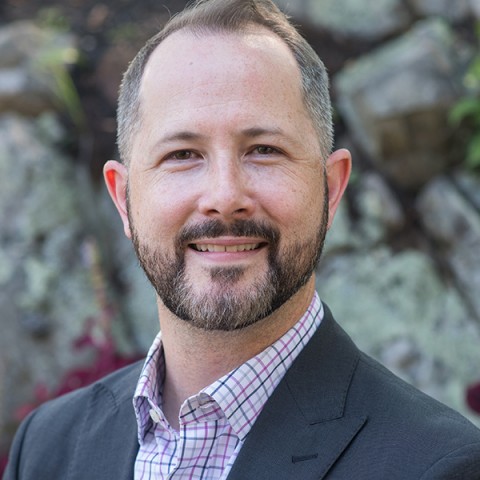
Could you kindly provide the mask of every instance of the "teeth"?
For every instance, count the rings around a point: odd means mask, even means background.
[[[259,244],[250,244],[230,245],[226,246],[222,245],[210,244],[195,244],[195,248],[199,251],[206,252],[235,252],[250,251],[258,248]]]

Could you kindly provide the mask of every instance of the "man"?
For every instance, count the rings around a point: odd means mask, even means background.
[[[110,161],[104,166],[107,186],[142,266],[157,293],[161,334],[156,338],[144,365],[134,365],[87,388],[39,408],[21,427],[13,449],[6,479],[277,479],[480,479],[480,431],[460,416],[402,382],[356,348],[317,297],[314,287],[314,271],[324,239],[350,176],[350,154],[345,150],[332,151],[332,127],[325,69],[317,56],[270,0],[209,0],[200,2],[174,19],[136,56],[123,80],[118,107],[119,149],[123,162]]]

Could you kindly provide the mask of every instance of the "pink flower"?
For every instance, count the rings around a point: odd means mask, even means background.
[[[480,382],[479,382],[468,387],[466,394],[466,400],[469,407],[475,412],[479,414],[480,414]]]

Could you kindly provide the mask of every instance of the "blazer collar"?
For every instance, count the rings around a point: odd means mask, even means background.
[[[324,478],[328,471],[366,422],[366,416],[359,412],[349,413],[346,408],[349,387],[359,358],[359,351],[345,333],[335,322],[325,304],[325,315],[318,330],[293,364],[265,406],[247,438],[227,480],[242,480],[246,478],[256,478],[276,480],[296,478],[318,480]],[[94,386],[83,417],[81,430],[82,440],[71,459],[68,480],[88,478],[114,478],[118,480],[132,480],[135,457],[138,451],[137,428],[132,402],[135,386],[141,371],[142,361],[117,374],[113,374]]]
[[[360,353],[348,336],[335,322],[328,308],[324,305],[325,315],[318,330],[291,367],[267,403],[248,436],[230,473],[227,480],[240,480],[246,478],[259,478],[276,480],[298,478],[303,480],[324,478],[328,471],[366,422],[366,416],[361,412],[347,412],[346,405],[349,387],[358,362]]]

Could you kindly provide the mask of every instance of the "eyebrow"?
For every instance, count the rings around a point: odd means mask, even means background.
[[[203,139],[207,137],[201,134],[190,131],[181,131],[170,134],[168,134],[159,139],[156,145],[161,145],[162,143],[166,143],[178,141],[185,141]]]
[[[253,138],[258,137],[264,135],[286,136],[282,129],[278,128],[250,127],[252,128],[243,129],[240,133],[241,135],[249,138]],[[161,138],[158,143],[162,143],[175,141],[182,140],[191,140],[204,139],[208,137],[202,134],[191,131],[180,131],[170,134],[168,134]]]
[[[288,137],[282,129],[278,128],[252,127],[241,131],[242,135],[248,138],[255,138],[264,135],[268,135],[281,136]]]
[[[277,137],[282,139],[286,141],[291,147],[298,146],[299,143],[297,139],[286,132],[282,129],[278,127],[267,128],[263,127],[252,127],[241,131],[241,135],[242,135],[246,138],[253,139],[264,136]]]
[[[191,141],[204,139],[207,137],[201,134],[190,131],[178,131],[180,132],[168,133],[159,139],[153,146],[151,151],[155,152],[159,151],[164,144],[173,143],[180,141]]]
[[[208,136],[193,131],[185,130],[167,134],[159,139],[155,144],[152,151],[156,151],[162,145],[179,141],[193,141],[204,140],[208,138]],[[255,126],[240,131],[241,136],[252,139],[260,137],[264,135],[268,135],[287,138],[287,140],[291,140],[290,136],[285,133],[282,129],[274,127],[270,128]]]

